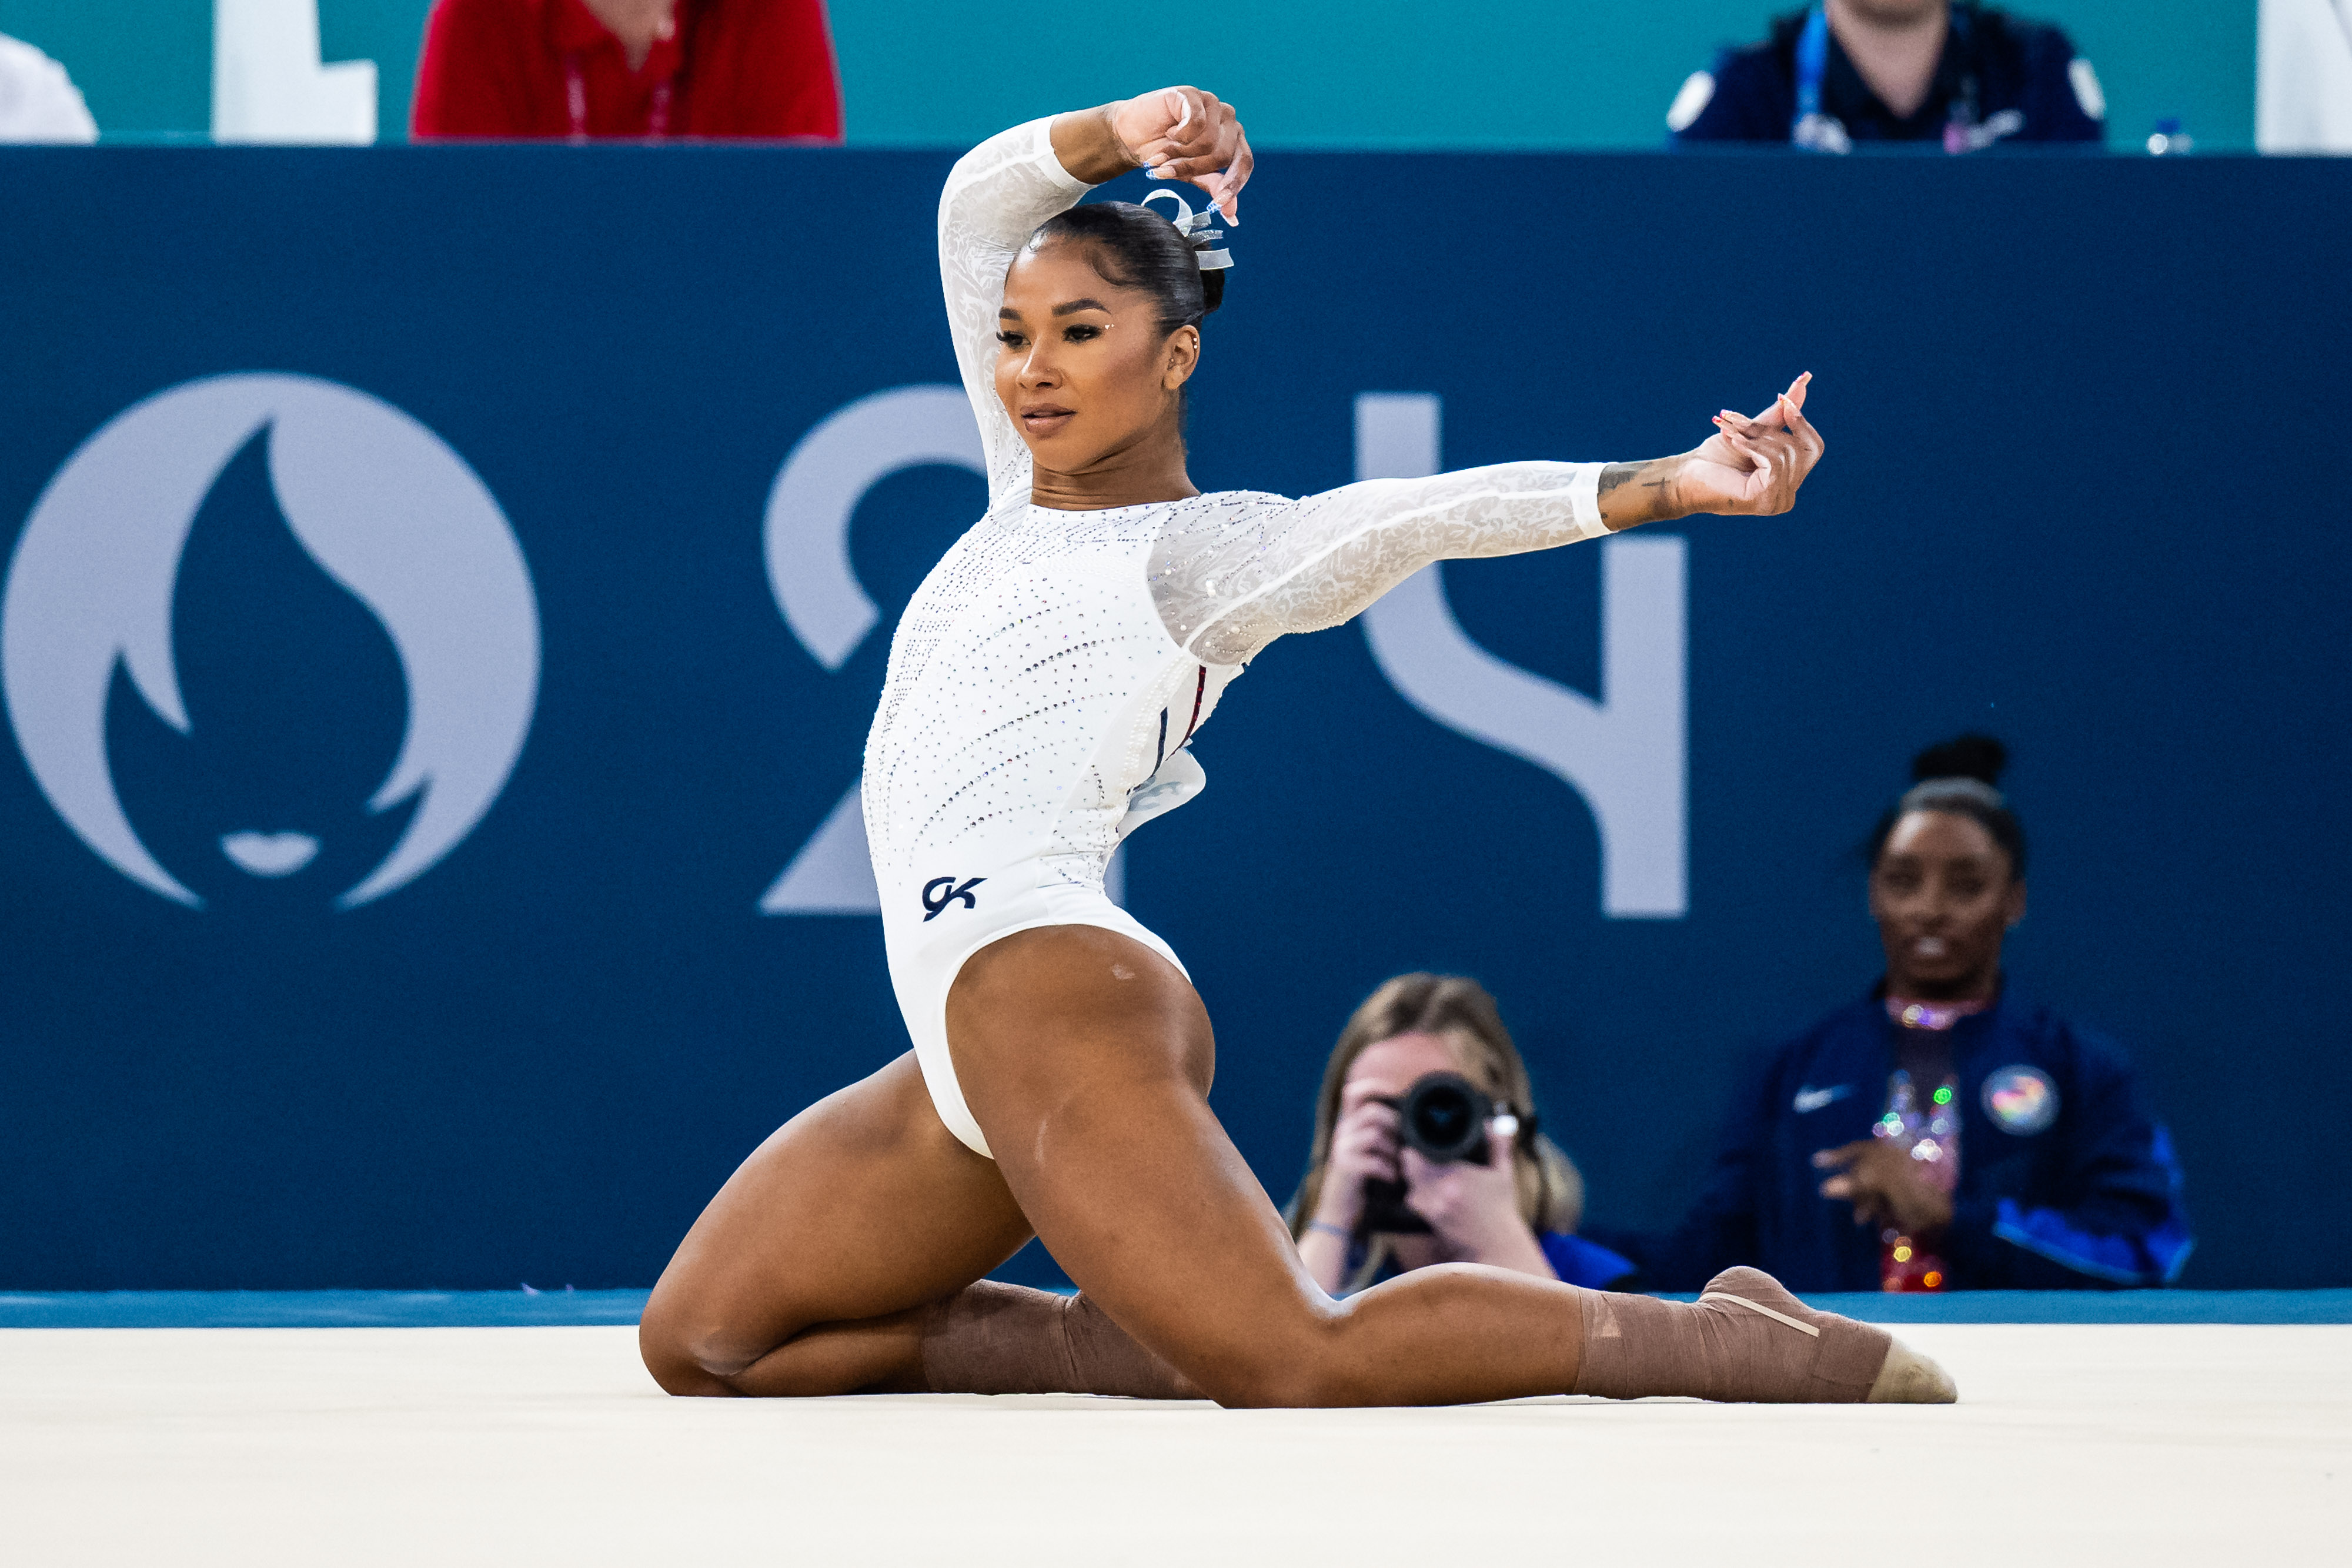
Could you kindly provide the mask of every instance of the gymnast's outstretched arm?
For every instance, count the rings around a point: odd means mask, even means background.
[[[1811,379],[1807,374],[1753,420],[1727,410],[1716,416],[1717,434],[1691,452],[1637,464],[1513,463],[1417,478],[1369,480],[1302,499],[1242,531],[1209,538],[1174,535],[1161,542],[1152,570],[1163,614],[1199,658],[1214,664],[1244,664],[1277,635],[1327,629],[1356,616],[1406,577],[1432,561],[1521,553],[1565,545],[1650,522],[1700,513],[1769,515],[1786,511],[1825,446],[1801,411]]]

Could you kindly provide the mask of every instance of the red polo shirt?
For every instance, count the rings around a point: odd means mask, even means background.
[[[622,44],[580,0],[436,0],[428,19],[412,111],[412,136],[430,138],[562,139],[583,130],[591,138],[643,138],[656,133],[656,120],[666,115],[668,137],[841,139],[842,117],[836,71],[822,0],[677,0],[675,36],[654,43],[639,70],[630,71]],[[572,85],[578,80],[585,127],[575,122]]]

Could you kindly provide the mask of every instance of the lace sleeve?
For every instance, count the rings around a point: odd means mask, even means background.
[[[1434,560],[1507,555],[1559,546],[1604,535],[1596,493],[1601,465],[1527,462],[1469,469],[1424,478],[1370,480],[1291,502],[1270,497],[1260,506],[1244,507],[1213,526],[1173,530],[1154,548],[1152,583],[1156,604],[1176,640],[1206,664],[1244,664],[1278,635],[1324,629],[1352,618],[1412,572]]]
[[[977,419],[987,457],[991,504],[1029,483],[1030,457],[995,393],[993,381],[997,320],[1006,268],[1037,225],[1073,205],[1090,187],[1065,171],[1052,148],[1049,120],[1038,120],[1000,133],[959,159],[942,192],[939,214],[940,263],[947,312],[961,379]]]

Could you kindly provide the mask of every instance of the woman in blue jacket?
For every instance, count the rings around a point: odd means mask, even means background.
[[[2007,758],[2000,742],[1972,735],[1930,748],[1914,760],[1916,785],[1883,818],[1871,840],[1870,905],[1885,951],[1885,976],[1869,993],[1777,1049],[1738,1094],[1705,1190],[1682,1224],[1669,1234],[1588,1231],[1640,1264],[1654,1289],[1687,1290],[1733,1263],[1760,1266],[1799,1291],[2057,1289],[2164,1285],[2175,1281],[2193,1245],[2168,1133],[2141,1107],[2127,1062],[2107,1040],[2004,990],[2000,948],[2026,908],[2024,832],[1996,786]]]

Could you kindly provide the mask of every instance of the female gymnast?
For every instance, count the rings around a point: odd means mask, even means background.
[[[1805,377],[1756,419],[1726,413],[1702,446],[1642,464],[1517,463],[1412,480],[1369,481],[1297,501],[1254,492],[1201,495],[1186,476],[1183,394],[1223,285],[1217,232],[1127,204],[1076,204],[1089,188],[1138,166],[1202,188],[1231,224],[1253,159],[1232,108],[1185,86],[1004,131],[958,162],[940,200],[940,257],[957,356],[989,453],[990,509],[928,575],[899,622],[866,752],[862,792],[891,975],[915,1050],[791,1120],[741,1166],[691,1228],[653,1293],[640,1327],[644,1360],[663,1388],[684,1396],[1063,1391],[1214,1399],[1229,1406],[1426,1405],[1568,1393],[1774,1401],[1949,1401],[1950,1380],[1881,1330],[1811,1310],[1755,1270],[1721,1274],[1696,1306],[1602,1292],[1472,1264],[1428,1267],[1339,1302],[1316,1285],[1276,1210],[1206,1104],[1214,1053],[1208,1017],[1174,952],[1103,894],[1104,865],[1127,831],[1198,791],[1204,776],[1186,747],[1244,665],[1278,635],[1339,625],[1430,560],[1536,550],[1689,513],[1782,513],[1823,447],[1802,413]],[[1082,1291],[1071,1299],[983,1280],[1034,1232]]]

